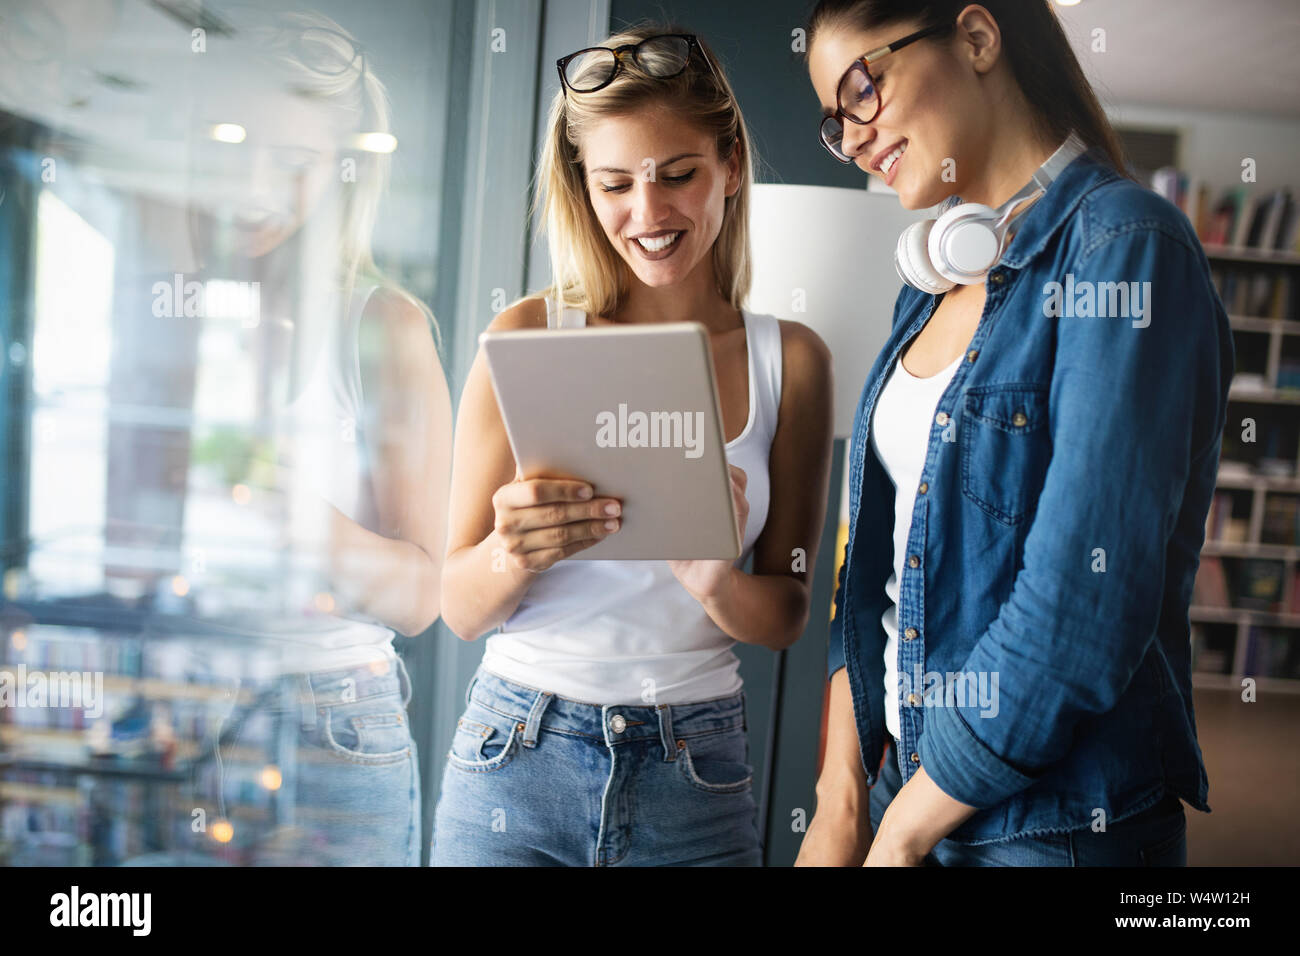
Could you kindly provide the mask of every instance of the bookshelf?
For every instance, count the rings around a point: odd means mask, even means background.
[[[1261,689],[1300,693],[1300,405],[1300,256],[1288,249],[1264,249],[1207,243],[1205,249],[1217,289],[1228,311],[1237,354],[1218,478],[1206,526],[1206,536],[1191,609],[1194,678],[1198,686],[1240,689],[1242,677],[1254,677]]]
[[[1220,463],[1190,612],[1194,682],[1199,686],[1240,690],[1243,677],[1255,678],[1260,688],[1300,693],[1300,204],[1288,188],[1267,189],[1244,183],[1224,190],[1216,201],[1209,186],[1172,167],[1155,172],[1150,186],[1185,212],[1202,242],[1217,291],[1229,315],[1236,355]]]
[[[0,675],[95,674],[103,695],[95,706],[45,706],[33,703],[0,708],[0,865],[116,865],[138,859],[178,858],[233,863],[246,862],[251,846],[284,821],[299,759],[291,749],[297,733],[286,734],[281,717],[259,706],[267,693],[281,694],[280,682],[265,680],[266,662],[257,660],[255,643],[243,648],[227,634],[215,635],[190,622],[162,623],[157,615],[148,623],[103,612],[94,626],[80,621],[85,615],[47,606],[22,608],[10,603],[0,624]],[[209,824],[223,818],[232,822],[231,837],[218,843],[214,830],[194,828],[195,809],[202,809]],[[265,769],[282,768],[268,785]]]

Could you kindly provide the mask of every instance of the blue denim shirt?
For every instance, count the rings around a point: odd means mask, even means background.
[[[904,783],[921,767],[948,796],[980,809],[948,837],[967,845],[1091,826],[1103,811],[1107,824],[1151,807],[1167,789],[1205,812],[1208,786],[1193,715],[1188,608],[1215,479],[1234,357],[1230,328],[1200,244],[1186,217],[1162,197],[1118,175],[1092,150],[1072,162],[1021,219],[1006,253],[987,279],[985,308],[966,354],[937,404],[909,531],[899,597],[900,769]],[[874,785],[886,738],[883,696],[885,582],[893,571],[894,487],[871,445],[869,427],[876,398],[902,350],[932,315],[939,298],[905,286],[896,301],[892,331],[862,390],[851,441],[849,535],[835,600],[828,672],[847,666],[863,766]]]

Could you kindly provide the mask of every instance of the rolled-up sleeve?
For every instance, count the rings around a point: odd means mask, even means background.
[[[1145,315],[1136,315],[1132,298],[1128,317],[1055,317],[1056,348],[1049,398],[1051,457],[1024,546],[1022,565],[1007,599],[965,660],[965,674],[996,675],[996,706],[942,706],[927,708],[919,748],[922,768],[946,794],[968,805],[983,809],[1002,802],[1067,753],[1080,720],[1113,709],[1153,641],[1162,609],[1167,545],[1175,526],[1192,462],[1217,451],[1223,422],[1221,360],[1226,324],[1200,255],[1172,224],[1149,218],[1093,242],[1071,269],[1076,290],[1086,281],[1105,294],[1109,283],[1136,283],[1146,305]]]

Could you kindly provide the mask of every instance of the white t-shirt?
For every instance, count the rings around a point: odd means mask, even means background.
[[[945,369],[931,377],[917,378],[904,368],[901,356],[879,395],[873,410],[870,432],[875,452],[895,486],[895,517],[893,537],[893,572],[884,587],[891,603],[881,617],[887,638],[884,654],[885,674],[885,712],[887,729],[897,739],[900,735],[900,692],[898,680],[898,623],[897,606],[910,526],[936,407],[963,357],[964,353]]]
[[[675,577],[666,561],[561,561],[539,574],[511,617],[487,640],[482,667],[501,678],[575,700],[603,705],[695,702],[733,695],[743,688],[733,639],[720,629]],[[749,416],[743,432],[725,446],[727,461],[746,471],[749,509],[741,555],[734,564],[744,566],[765,524],[769,505],[769,453],[778,418],[783,360],[778,319],[744,312],[749,375]],[[548,327],[586,324],[582,311],[568,308],[558,318],[548,301]]]

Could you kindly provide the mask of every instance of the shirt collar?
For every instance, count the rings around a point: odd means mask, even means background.
[[[1073,213],[1085,194],[1104,183],[1121,177],[1106,161],[1104,152],[1095,146],[1073,160],[1052,183],[1049,189],[1026,211],[1017,224],[1014,237],[1000,260],[1000,264],[1015,269],[1022,268],[1041,252],[1064,223]]]

